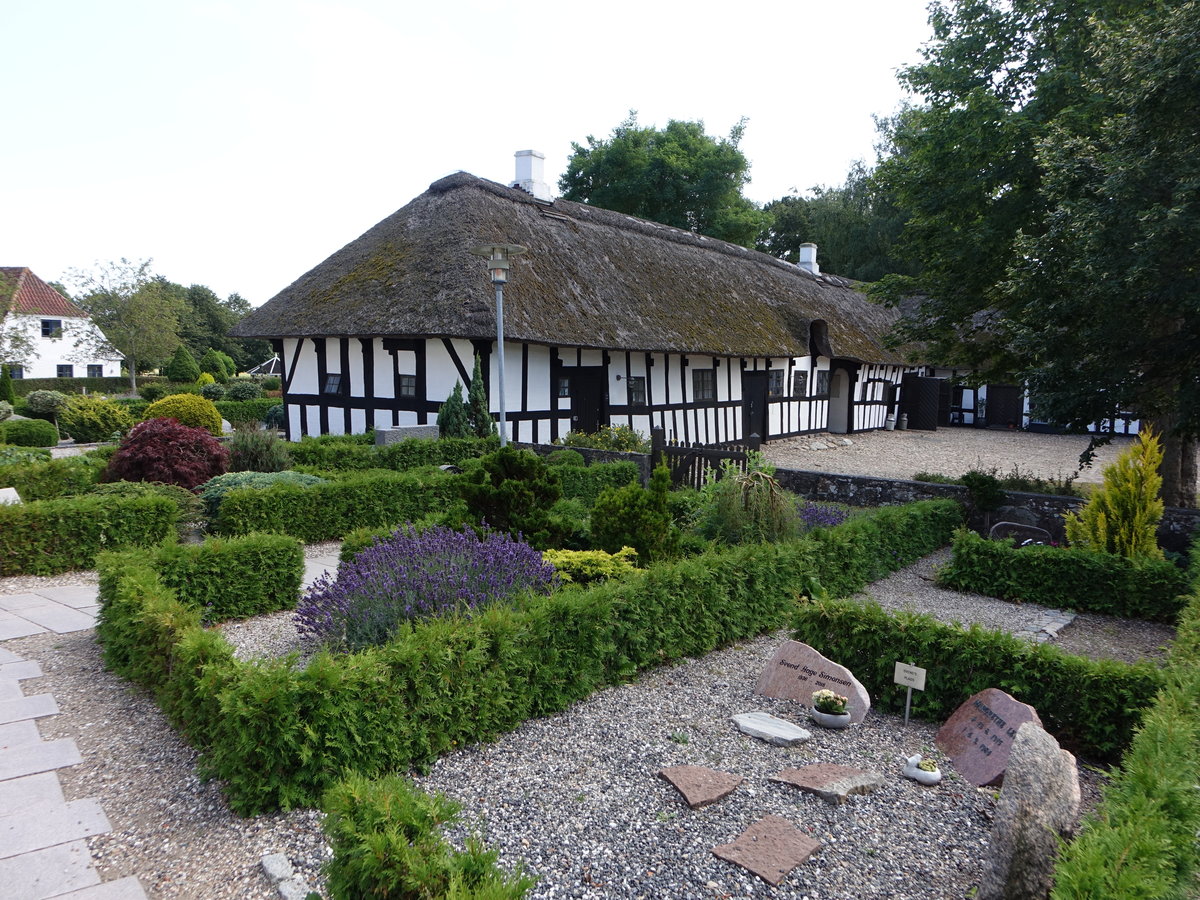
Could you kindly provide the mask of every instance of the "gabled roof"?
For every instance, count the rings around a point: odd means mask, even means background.
[[[5,310],[20,314],[65,317],[88,318],[87,313],[37,276],[28,267],[0,267],[0,318]]]
[[[529,252],[515,258],[504,294],[506,339],[556,345],[738,356],[807,356],[812,322],[825,320],[832,352],[837,356],[876,362],[903,362],[901,354],[884,349],[883,337],[897,314],[870,302],[844,279],[811,273],[761,253],[682,230],[570,201],[539,202],[525,192],[460,172],[433,183],[427,191],[340,250],[239,322],[231,333],[244,337],[350,336],[403,335],[486,339],[495,335],[494,292],[482,261],[469,253],[473,247],[490,242],[524,244]]]

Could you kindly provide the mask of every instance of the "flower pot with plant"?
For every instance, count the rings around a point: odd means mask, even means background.
[[[902,774],[924,785],[930,786],[938,784],[943,777],[933,759],[917,754],[907,758]]]
[[[811,716],[816,723],[824,727],[834,729],[844,729],[850,724],[850,715],[845,708],[849,698],[838,694],[828,689],[822,689],[813,693],[812,700]]]

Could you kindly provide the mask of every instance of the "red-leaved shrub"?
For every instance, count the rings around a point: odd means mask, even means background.
[[[189,427],[169,418],[155,418],[137,424],[130,432],[111,459],[105,473],[104,481],[141,481],[174,484],[191,489],[228,470],[229,452],[205,428]]]

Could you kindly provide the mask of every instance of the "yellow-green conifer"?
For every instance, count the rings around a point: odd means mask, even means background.
[[[1164,504],[1159,496],[1162,480],[1158,470],[1164,455],[1159,440],[1150,430],[1140,432],[1138,442],[1120,455],[1103,473],[1103,487],[1094,493],[1079,514],[1066,513],[1066,535],[1072,545],[1111,553],[1133,559],[1163,559],[1163,554],[1157,543],[1157,527],[1164,511]]]

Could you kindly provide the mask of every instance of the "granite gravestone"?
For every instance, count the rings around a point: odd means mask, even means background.
[[[935,743],[952,761],[956,770],[966,779],[977,786],[995,785],[1002,781],[1008,762],[1013,742],[1021,725],[1027,722],[1042,724],[1035,709],[999,689],[989,688],[972,696],[957,709],[938,731]]]
[[[823,688],[847,697],[846,709],[853,724],[862,722],[870,708],[871,702],[868,692],[849,670],[825,657],[809,645],[794,641],[787,641],[777,650],[761,674],[756,687],[756,693],[762,696],[796,701],[811,707],[813,693]]]

